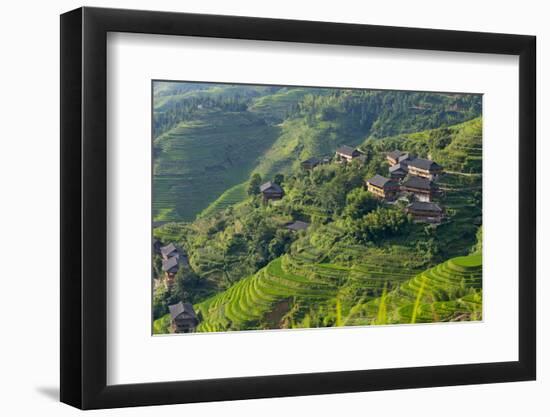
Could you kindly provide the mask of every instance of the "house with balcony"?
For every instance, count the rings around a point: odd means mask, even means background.
[[[443,172],[443,168],[438,164],[432,160],[420,158],[416,158],[408,162],[408,172],[410,175],[428,179],[432,181],[437,179],[439,175]]]
[[[401,183],[400,190],[404,193],[409,193],[413,195],[417,201],[426,202],[431,202],[433,198],[437,191],[437,187],[433,182],[428,179],[421,177],[409,176],[406,180]]]
[[[260,186],[260,191],[262,194],[264,202],[271,200],[278,200],[282,198],[284,194],[282,187],[278,184],[272,181],[268,181]]]
[[[441,223],[444,216],[444,212],[442,208],[437,204],[432,202],[427,202],[415,201],[406,207],[406,213],[410,214],[415,222],[419,222],[437,224]]]
[[[338,162],[350,162],[354,159],[360,156],[361,154],[358,150],[352,147],[345,145],[341,145],[336,151],[335,157]]]
[[[396,181],[389,178],[384,177],[380,175],[376,174],[375,176],[367,180],[366,179],[366,184],[367,190],[377,197],[383,199],[390,201],[394,200],[399,190],[399,185]]]
[[[169,306],[169,311],[171,322],[171,328],[172,332],[177,333],[189,333],[194,332],[199,322],[199,321],[191,303],[184,303],[180,301],[179,303]]]

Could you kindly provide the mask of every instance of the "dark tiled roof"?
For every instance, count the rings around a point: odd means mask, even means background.
[[[420,211],[439,213],[443,213],[441,208],[438,204],[431,202],[420,202],[416,201],[412,203],[407,207],[411,210]]]
[[[409,162],[409,166],[411,166],[424,170],[433,170],[441,168],[442,167],[435,162],[427,159],[420,158],[416,158]]]
[[[378,174],[375,175],[375,176],[367,180],[368,183],[380,188],[384,188],[387,185],[397,185],[394,181],[388,178],[386,178]]]
[[[260,191],[263,192],[267,191],[267,190],[271,189],[276,192],[282,192],[282,188],[277,184],[271,181],[268,181],[260,186]]]
[[[398,160],[400,156],[404,155],[406,153],[399,150],[395,150],[388,153],[387,156],[395,160]]]
[[[390,177],[396,179],[402,179],[406,177],[407,173],[406,171],[402,169],[399,169],[392,172],[390,172]]]
[[[434,188],[434,187],[431,181],[425,178],[418,177],[414,176],[410,176],[402,185],[404,187],[419,189],[426,190],[430,190]]]
[[[169,255],[174,252],[178,250],[177,249],[173,243],[171,243],[163,247],[161,247],[160,252],[161,250],[161,254],[166,256]]]
[[[167,259],[162,261],[162,270],[166,272],[178,267],[178,258],[176,257],[171,257]]]
[[[355,152],[357,152],[356,149],[351,147],[347,145],[341,145],[336,151],[337,153],[345,155],[351,157],[353,157]]]
[[[400,170],[406,173],[408,172],[407,165],[402,162],[389,167],[389,172],[392,173],[393,173]]]
[[[309,223],[297,220],[297,221],[290,223],[284,226],[288,229],[297,231],[302,230],[306,230],[309,225]]]
[[[303,161],[302,160],[302,164],[307,164],[316,165],[320,163],[320,159],[316,157],[312,157],[310,158]]]
[[[171,318],[174,319],[181,315],[182,313],[184,314],[189,318],[196,318],[196,314],[191,303],[184,303],[180,301],[179,303],[172,305],[169,306],[169,310]]]

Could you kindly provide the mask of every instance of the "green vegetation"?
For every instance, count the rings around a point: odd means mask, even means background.
[[[180,300],[192,303],[199,316],[198,332],[255,329],[315,327],[481,320],[482,286],[481,250],[482,246],[482,139],[481,102],[479,96],[426,93],[209,85],[201,84],[197,90],[176,86],[159,88],[159,105],[155,102],[155,112],[166,111],[183,101],[179,109],[192,109],[174,126],[159,124],[160,133],[154,140],[154,236],[165,244],[172,242],[184,251],[187,262],[179,268],[174,286],[156,285],[153,302],[154,333],[167,331],[167,306]],[[398,149],[437,161],[446,171],[437,182],[441,192],[435,199],[445,210],[445,219],[440,225],[419,224],[403,211],[407,201],[386,203],[364,190],[364,180],[378,173],[387,176],[386,152]],[[299,162],[309,157],[331,155],[342,143],[357,146],[364,156],[346,164],[326,163],[309,170],[302,169]],[[283,199],[264,202],[259,188],[264,181],[275,181],[285,190]],[[285,225],[298,220],[309,223],[306,230],[290,231]],[[154,256],[154,277],[161,277],[160,256]]]
[[[154,144],[155,155],[153,193],[153,213],[155,221],[191,220],[211,202],[229,188],[241,183],[247,179],[250,171],[255,167],[257,158],[265,152],[277,135],[278,128],[268,125],[250,113],[239,113],[216,111],[212,110],[204,113],[192,122],[182,122],[175,128],[155,139]]]
[[[447,261],[417,275],[413,278],[402,283],[384,297],[385,323],[425,323],[443,321],[481,320],[481,309],[482,259],[480,254],[454,258]],[[372,324],[372,316],[380,310],[381,299],[377,299],[356,307],[353,313],[348,319],[348,325]]]
[[[203,320],[196,331],[224,331],[228,330],[311,327],[428,322],[466,320],[481,320],[481,254],[451,259],[410,279],[403,279],[407,272],[375,267],[377,273],[369,272],[373,266],[360,264],[349,267],[321,264],[314,266],[301,264],[299,258],[285,257],[277,259],[253,276],[242,279],[226,291],[195,305]],[[357,281],[368,283],[365,287],[365,295],[350,297],[350,290]],[[369,297],[368,290],[381,293],[379,297]],[[392,285],[396,286],[392,291],[386,291]]]
[[[272,123],[280,123],[287,118],[296,108],[298,103],[304,99],[308,95],[317,94],[319,95],[328,94],[327,89],[295,88],[282,88],[273,94],[261,96],[253,102],[249,109],[251,111],[259,114],[266,120]]]
[[[211,216],[243,201],[247,198],[246,186],[245,182],[232,187],[227,190],[204,210],[198,215],[198,218]]]
[[[153,216],[155,221],[191,221],[219,198],[228,189],[244,182],[255,172],[266,178],[298,168],[299,162],[311,156],[331,155],[340,144],[359,145],[366,137],[377,138],[454,124],[479,115],[481,103],[480,96],[427,93],[372,91],[319,88],[299,88],[191,83],[172,83],[154,82],[154,177]]]
[[[169,333],[170,323],[170,314],[166,314],[161,317],[161,318],[154,320],[153,325],[153,334],[164,334]]]

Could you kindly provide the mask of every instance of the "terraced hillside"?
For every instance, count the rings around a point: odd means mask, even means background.
[[[207,111],[198,116],[194,121],[181,123],[175,128],[162,135],[154,141],[155,156],[153,187],[153,221],[191,220],[211,203],[213,196],[219,197],[228,189],[245,181],[261,156],[278,136],[279,128],[265,124],[263,120],[251,113],[237,112]]]
[[[443,259],[465,253],[465,249],[474,246],[481,221],[481,120],[477,119],[442,131],[427,131],[401,138],[396,146],[402,149],[433,140],[443,140],[444,146],[440,148],[434,147],[423,152],[438,153],[438,158],[451,168],[438,182],[443,195],[438,198],[446,209],[447,220],[435,229],[426,229],[421,225],[411,225],[406,235],[389,239],[376,248],[349,243],[346,228],[342,222],[330,222],[311,231],[308,238],[298,240],[287,255],[275,261],[258,273],[242,280],[225,292],[198,306],[206,320],[202,331],[229,329],[347,325],[424,322],[462,320],[477,320],[481,318],[481,255],[453,258],[421,273],[422,266],[431,262],[426,255],[424,246],[414,247],[411,243],[432,240],[438,249],[432,259]],[[307,292],[320,287],[326,291],[323,295]],[[277,324],[268,313],[276,311]],[[388,147],[381,139],[376,145]]]
[[[414,268],[398,267],[380,252],[366,253],[364,247],[354,248],[362,254],[362,260],[358,262],[340,264],[323,262],[327,257],[322,250],[310,245],[295,246],[291,253],[275,260],[257,273],[241,280],[227,290],[195,306],[202,316],[202,322],[197,331],[210,331],[304,327],[319,327],[345,325],[342,316],[349,314],[357,301],[376,300],[383,292],[385,288],[392,288],[398,283],[409,279]],[[405,259],[407,255],[403,252],[398,255]]]
[[[372,154],[374,158],[378,158],[382,167],[386,164],[383,160],[388,149],[400,149],[438,161],[445,168],[445,174],[436,182],[442,194],[435,200],[445,208],[447,220],[437,228],[437,232],[434,237],[440,246],[449,257],[458,255],[466,247],[470,247],[475,243],[477,229],[482,225],[482,118],[476,118],[469,121],[452,126],[385,138],[376,140],[369,139],[362,146],[365,152]]]
[[[405,270],[375,265],[360,264],[349,267],[338,265],[312,263],[313,258],[306,252],[299,256],[279,258],[253,276],[243,279],[227,290],[195,306],[203,319],[197,330],[203,332],[248,329],[337,326],[403,323],[422,323],[461,320],[481,320],[481,255],[454,258],[411,278]],[[346,309],[340,300],[342,291],[349,281],[360,281],[364,292],[363,300],[368,299]],[[329,319],[312,326],[312,316],[321,309],[333,310],[331,314],[323,314]],[[387,286],[399,284],[395,289],[386,292]]]
[[[207,217],[213,215],[239,203],[243,202],[248,196],[246,192],[246,183],[242,183],[232,187],[227,190],[197,216],[198,218]]]
[[[253,104],[249,107],[249,111],[260,114],[265,120],[271,123],[281,123],[284,119],[288,117],[290,111],[308,94],[327,94],[329,90],[323,89],[299,88],[282,88],[270,95],[264,95],[254,100]]]
[[[153,217],[155,222],[172,221],[191,221],[229,189],[245,181],[254,171],[269,179],[278,173],[287,174],[298,167],[300,161],[309,157],[332,154],[337,146],[344,144],[357,145],[370,135],[378,136],[385,132],[414,131],[415,126],[430,127],[462,121],[478,113],[480,98],[426,93],[390,92],[316,88],[195,83],[155,82],[153,127],[154,135],[154,150]],[[222,197],[221,202],[240,201],[234,193],[230,199]],[[218,212],[216,207],[205,214]]]
[[[289,172],[299,168],[299,163],[313,155],[332,155],[335,149],[341,144],[357,145],[362,142],[367,130],[343,116],[337,120],[316,120],[315,123],[308,122],[306,118],[297,118],[286,120],[280,124],[281,131],[279,136],[270,148],[260,160],[255,170],[268,178],[278,172]],[[348,128],[352,124],[356,129]]]
[[[278,87],[223,84],[210,83],[174,82],[156,81],[154,84],[154,110],[158,113],[168,111],[187,101],[198,100],[203,104],[206,100],[229,99],[251,99],[275,93],[280,89]]]
[[[439,180],[438,185],[443,193],[441,200],[447,212],[448,221],[440,227],[439,232],[441,245],[456,253],[465,245],[470,246],[474,244],[476,231],[482,224],[482,120],[478,118],[449,129],[453,139],[444,149],[433,152],[434,158],[438,158],[446,164],[446,174]],[[462,236],[462,241],[456,237]]]
[[[347,325],[376,324],[385,324],[408,323],[425,323],[447,321],[466,321],[482,319],[482,254],[475,254],[468,256],[453,258],[417,275],[411,279],[400,284],[398,288],[377,299],[356,307],[346,322]],[[384,310],[384,316],[380,317],[380,310]]]
[[[246,86],[201,86],[178,89],[177,84],[159,90],[157,137],[154,142],[154,236],[163,245],[173,243],[187,255],[170,285],[164,277],[161,255],[154,254],[154,333],[169,333],[168,306],[180,301],[193,303],[199,317],[198,332],[258,329],[297,328],[481,320],[482,284],[481,254],[482,242],[482,123],[478,97],[425,93],[375,92],[350,90],[260,87],[245,91]],[[395,202],[377,198],[364,187],[366,177],[389,174],[386,153],[396,148],[438,162],[445,170],[438,180],[434,200],[445,211],[441,224],[428,224],[416,221],[406,208],[416,197],[405,193]],[[331,161],[306,170],[299,163],[306,158],[332,155],[340,144],[357,145],[364,156],[346,164]],[[274,179],[284,190],[283,198],[268,202],[256,185]],[[298,221],[302,222],[298,230],[288,225]]]
[[[316,304],[335,295],[336,287],[328,275],[323,279],[299,275],[293,272],[287,267],[283,266],[283,259],[279,258],[253,276],[243,279],[226,291],[196,306],[196,308],[204,318],[197,331],[218,331],[231,329],[233,330],[269,327],[269,321],[277,323],[283,321],[290,308],[290,297],[295,302],[304,302]],[[275,308],[279,304],[279,309]]]

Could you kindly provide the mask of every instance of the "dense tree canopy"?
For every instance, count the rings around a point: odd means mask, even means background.
[[[383,324],[404,316],[413,321],[427,312],[397,308],[399,298],[396,292],[410,274],[428,269],[453,257],[481,252],[481,119],[474,119],[481,111],[481,97],[473,95],[322,89],[306,91],[289,88],[226,88],[219,85],[215,88],[159,90],[154,119],[155,162],[164,164],[159,178],[166,191],[158,201],[155,210],[166,218],[178,220],[181,208],[171,202],[171,196],[189,188],[188,177],[201,184],[200,194],[214,205],[205,211],[205,203],[186,213],[185,221],[167,222],[154,229],[154,235],[164,243],[174,242],[190,260],[179,268],[173,288],[157,285],[153,300],[153,315],[159,320],[167,315],[167,306],[180,300],[199,305],[212,301],[216,296],[243,297],[235,303],[237,311],[228,311],[224,306],[212,309],[223,329],[268,328],[274,322],[289,327],[345,325],[347,320],[363,324],[378,320]],[[407,202],[388,203],[379,200],[364,189],[365,180],[376,174],[388,175],[385,152],[399,149],[436,160],[451,174],[441,180],[447,221],[437,227],[414,223],[403,209]],[[285,314],[281,317],[263,316],[260,321],[246,323],[246,308],[258,292],[258,280],[264,275],[276,291],[285,286],[307,284],[315,297],[326,289],[321,282],[333,290],[323,303],[311,305],[303,298],[291,295],[276,301]],[[445,315],[446,308],[477,317],[480,294],[477,287],[450,286],[447,292],[431,294],[426,303],[450,301],[463,304],[430,307]],[[303,169],[299,163],[309,157],[330,157],[341,143],[357,146],[365,157],[346,164],[324,163],[312,169]],[[192,148],[192,154],[182,154],[187,168],[201,166],[194,171],[175,171],[174,151],[184,148],[173,128],[180,123],[186,127],[180,137],[218,145]],[[261,183],[271,180],[284,188],[284,199],[266,202],[259,196]],[[160,256],[153,258],[153,272],[156,278],[162,276]],[[211,172],[217,172],[218,187],[211,187],[207,180]],[[296,231],[288,227],[299,219],[307,225]],[[259,304],[268,303],[272,295],[266,290]],[[244,127],[250,127],[249,135],[243,138]],[[235,152],[236,143],[247,145]],[[267,144],[266,131],[274,135]],[[475,257],[467,262],[479,263]]]

